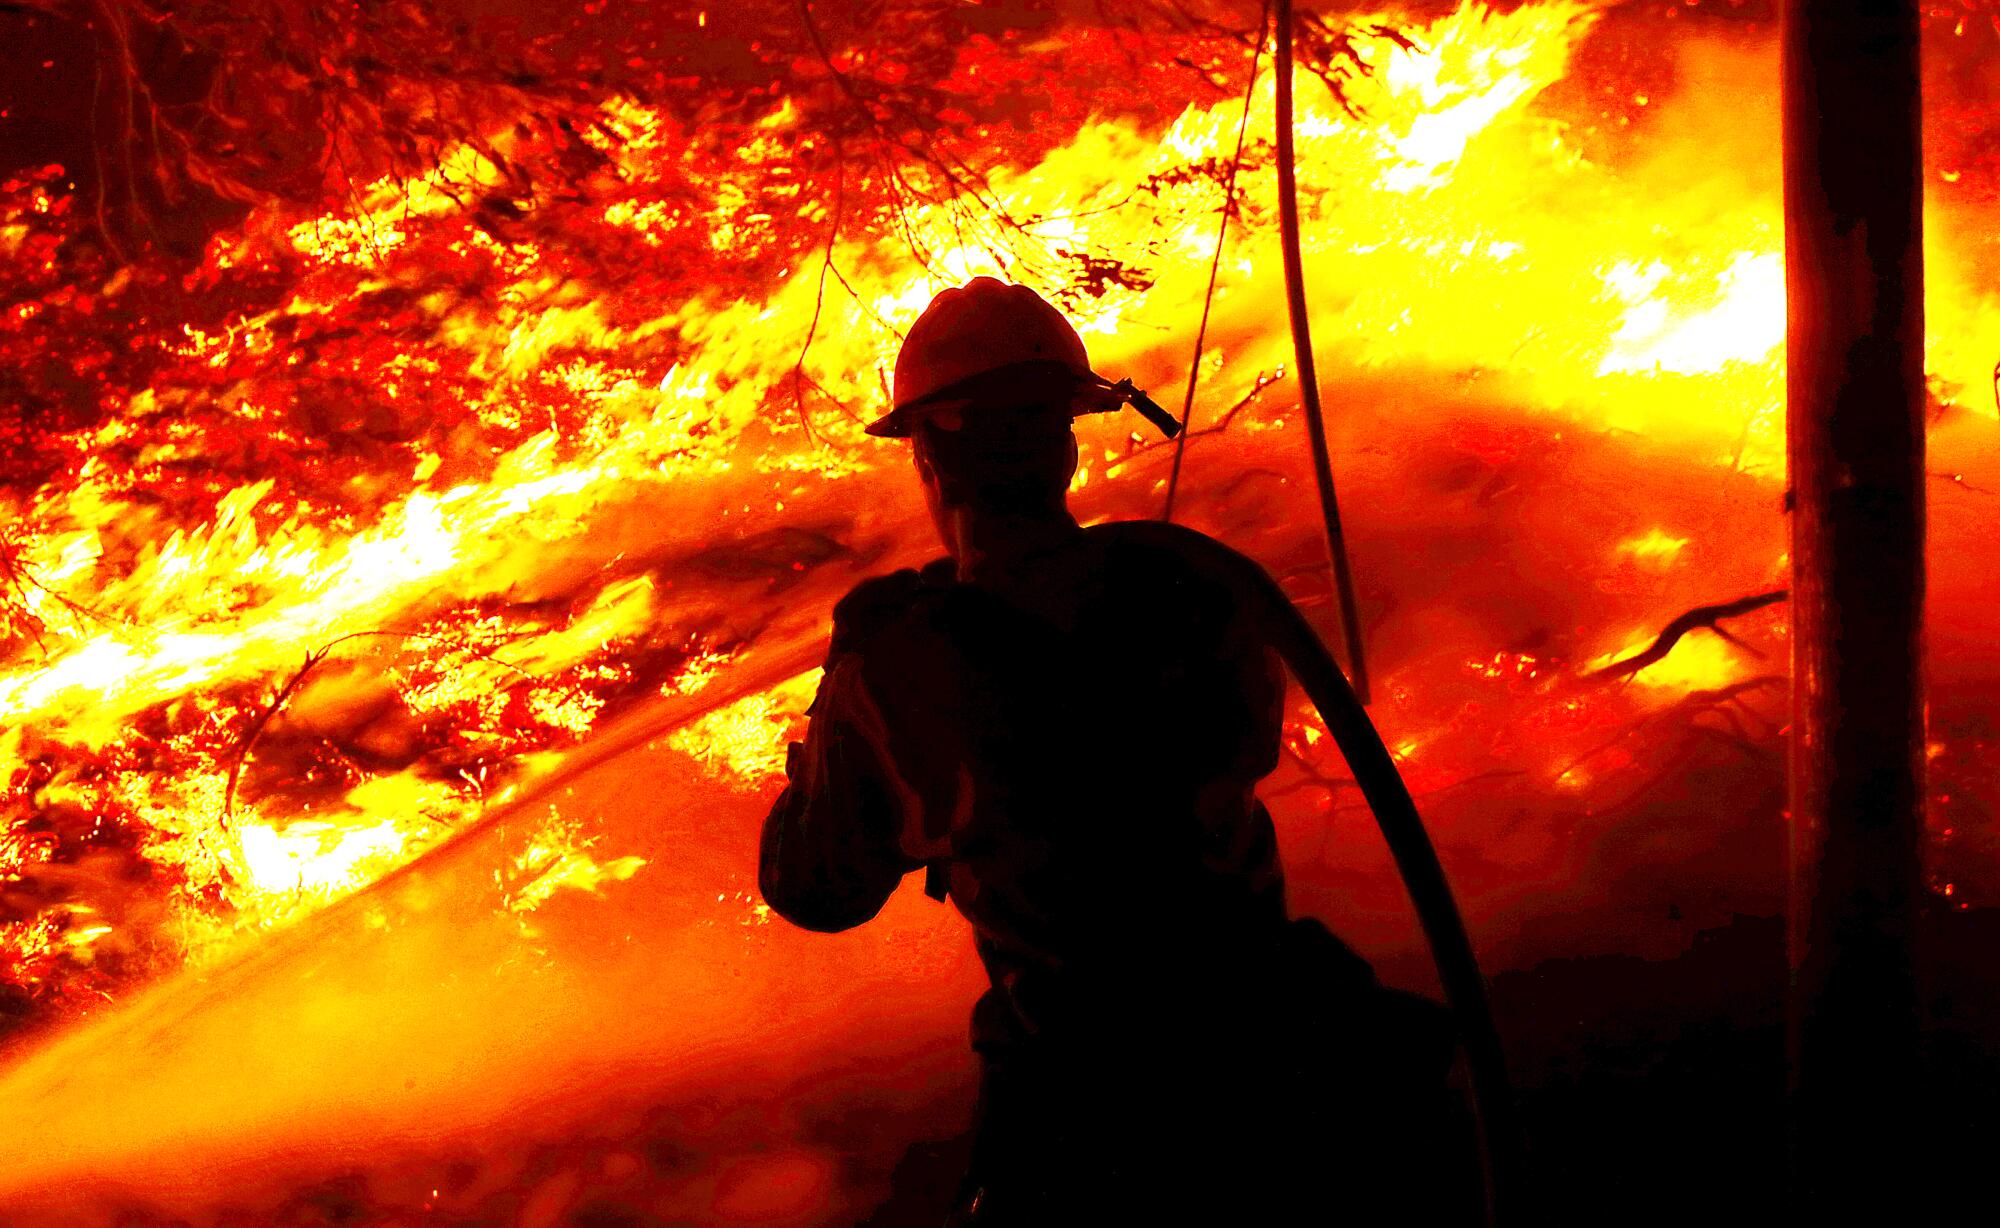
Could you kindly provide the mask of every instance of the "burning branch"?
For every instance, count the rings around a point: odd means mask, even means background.
[[[352,636],[345,636],[307,654],[302,664],[281,687],[274,698],[252,721],[232,754],[230,768],[227,775],[222,811],[222,821],[226,827],[233,817],[233,797],[242,768],[250,752],[268,726],[312,669],[330,653],[333,647]]]
[[[1283,378],[1285,373],[1282,366],[1268,372],[1260,371],[1249,390],[1220,417],[1214,425],[1191,432],[1184,432],[1182,438],[1192,435],[1198,437],[1226,431],[1242,411],[1256,400],[1268,388]]]
[[[940,151],[921,138],[892,130],[877,110],[878,105],[905,123],[913,133],[925,133],[939,126],[936,119],[923,116],[887,91],[863,92],[861,83],[838,65],[807,0],[797,0],[799,25],[806,33],[815,56],[844,97],[864,130],[874,138],[870,144],[894,209],[894,219],[912,257],[927,270],[931,267],[926,248],[908,218],[912,205],[929,204],[947,208],[955,231],[961,231],[960,203],[969,196],[1006,229],[1024,231],[989,187],[984,174],[961,158]],[[912,155],[946,186],[943,195],[926,193],[913,184],[896,163],[897,153]],[[832,137],[837,159],[845,166],[838,132]],[[955,235],[962,246],[966,241],[962,232]],[[833,249],[829,235],[828,260]]]
[[[248,727],[233,752],[226,781],[222,810],[222,821],[226,827],[233,817],[233,798],[242,770],[250,754],[270,723],[279,713],[311,671],[343,643],[367,637],[436,641],[446,638],[435,634],[391,629],[373,629],[344,634],[309,652],[301,665],[280,688],[272,701],[261,710]],[[492,650],[472,654],[475,659],[486,660],[515,672],[523,678],[533,678],[528,672],[494,656]]]
[[[39,633],[44,623],[27,608],[27,590],[31,589],[43,595],[79,619],[106,625],[114,623],[114,619],[43,582],[19,556],[19,549],[0,537],[0,578],[20,597],[18,618],[9,610],[8,621],[17,621],[26,628],[46,655],[46,646]]]
[[[1123,465],[1137,458],[1163,449],[1174,449],[1184,440],[1225,433],[1244,410],[1257,401],[1268,388],[1283,379],[1285,371],[1281,367],[1268,371],[1259,371],[1251,387],[1212,424],[1192,431],[1184,431],[1173,440],[1158,439],[1142,440],[1135,433],[1130,448],[1119,456],[1118,464]],[[1271,474],[1271,470],[1256,469],[1237,473],[1224,487],[1231,490],[1246,476],[1253,474]]]
[[[1694,630],[1704,628],[1739,646],[1745,646],[1718,624],[1723,619],[1737,617],[1789,599],[1789,590],[1780,589],[1747,597],[1731,602],[1694,608],[1681,615],[1668,624],[1649,647],[1637,654],[1585,675],[1585,681],[1606,683],[1631,676],[1666,657],[1680,639]]]
[[[796,409],[801,426],[810,440],[820,442],[805,400],[804,383],[811,382],[824,396],[826,391],[806,374],[805,364],[822,317],[827,276],[833,267],[835,245],[844,219],[846,181],[843,156],[836,140],[835,200],[828,227],[816,289],[812,315],[793,370],[793,387]]]

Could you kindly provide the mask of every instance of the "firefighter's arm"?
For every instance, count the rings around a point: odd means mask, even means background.
[[[884,594],[867,592],[863,586],[836,610],[833,650],[813,706],[805,742],[790,745],[787,762],[788,786],[765,820],[760,839],[759,888],[772,910],[805,929],[832,933],[859,925],[876,915],[908,871],[919,866],[899,847],[904,818],[885,744],[880,717],[866,688],[858,646],[867,636],[859,608]]]

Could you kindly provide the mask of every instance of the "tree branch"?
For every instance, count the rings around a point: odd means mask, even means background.
[[[1731,602],[1694,608],[1681,615],[1668,624],[1649,647],[1641,652],[1583,676],[1585,680],[1602,683],[1629,677],[1666,657],[1681,638],[1694,630],[1704,628],[1726,635],[1718,625],[1719,620],[1743,615],[1789,599],[1789,590],[1780,589],[1747,597]]]
[[[233,816],[233,797],[243,767],[250,753],[270,723],[279,713],[310,672],[340,645],[351,640],[367,637],[385,637],[406,640],[437,640],[445,637],[429,633],[390,629],[371,629],[344,634],[309,652],[300,666],[283,685],[273,699],[250,724],[233,753],[226,783],[221,817],[225,827]],[[532,674],[498,658],[489,652],[472,654],[478,659],[486,660],[510,670],[524,678],[533,678]]]

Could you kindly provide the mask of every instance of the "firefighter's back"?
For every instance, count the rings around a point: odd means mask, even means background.
[[[1366,963],[1314,923],[1288,923],[1273,824],[1253,788],[1278,762],[1284,675],[1235,576],[1249,563],[1201,534],[1155,523],[1099,525],[1001,575],[963,584],[946,563],[909,578],[876,619],[863,667],[901,774],[920,800],[906,844],[945,866],[953,902],[972,924],[993,985],[975,1009],[974,1037],[987,1071],[973,1179],[987,1191],[978,1223],[1063,1223],[1166,1213],[1292,1216],[1319,1197],[1360,1210],[1356,1155],[1379,1169],[1388,1140],[1441,1117],[1442,1061],[1450,1049],[1437,1014],[1422,1006],[1398,1023]]]
[[[1275,948],[1284,927],[1283,887],[1271,823],[1253,787],[1277,763],[1284,676],[1208,553],[1221,548],[1182,529],[1124,524],[1095,527],[1001,575],[961,584],[946,564],[930,568],[866,653],[867,688],[881,707],[898,769],[921,797],[922,830],[906,841],[945,863],[952,901],[972,924],[993,985],[975,1010],[974,1035],[987,1069],[979,1163],[988,1216],[1040,1218],[1092,1191],[1127,1206],[1159,1186],[1158,1172],[1215,1156],[1215,1121],[1233,1118],[1228,1137],[1243,1141],[1271,1072],[1257,1071],[1246,993],[1269,980],[1247,974]]]
[[[1032,993],[1092,986],[1186,966],[1197,954],[1189,944],[1229,945],[1241,930],[1271,930],[1283,921],[1282,884],[1270,821],[1254,797],[1254,785],[1277,764],[1283,673],[1224,579],[1204,562],[1200,536],[1165,526],[1120,524],[1096,527],[998,577],[962,584],[941,568],[930,570],[887,634],[872,636],[864,667],[869,691],[883,710],[893,757],[921,797],[921,831],[908,842],[947,862],[953,899],[972,922],[997,979]]]

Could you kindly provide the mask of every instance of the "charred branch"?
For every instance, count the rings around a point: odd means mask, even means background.
[[[1744,615],[1789,599],[1789,590],[1774,590],[1725,603],[1694,608],[1674,619],[1664,627],[1652,644],[1641,652],[1583,676],[1586,681],[1609,682],[1629,677],[1665,658],[1683,637],[1697,629],[1708,629],[1738,645],[1742,644],[1719,625],[1721,620]]]

